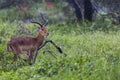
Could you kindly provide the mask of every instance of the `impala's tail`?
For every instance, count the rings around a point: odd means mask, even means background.
[[[12,46],[10,45],[10,41],[7,45],[7,49],[6,47],[7,52],[12,52],[13,50],[12,51]]]

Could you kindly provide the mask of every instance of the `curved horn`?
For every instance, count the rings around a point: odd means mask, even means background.
[[[42,25],[45,26],[48,24],[48,20],[46,20],[46,22]]]
[[[41,26],[42,27],[44,26],[38,22],[32,21],[31,22],[31,23],[35,23]]]
[[[41,25],[46,26],[48,23],[48,21],[43,15],[42,13],[41,16],[45,23]]]

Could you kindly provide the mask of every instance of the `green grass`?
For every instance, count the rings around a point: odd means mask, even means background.
[[[120,80],[120,71],[119,66],[120,68],[120,56],[119,51],[120,53],[120,39],[119,34],[120,36],[120,31],[114,31],[110,30],[108,31],[94,30],[90,30],[93,25],[89,24],[70,24],[63,24],[62,26],[54,25],[48,25],[48,27],[50,35],[45,39],[50,39],[54,41],[57,44],[61,46],[63,50],[67,55],[66,57],[62,54],[59,53],[52,45],[48,44],[42,49],[40,50],[35,64],[31,66],[26,63],[28,62],[24,62],[22,58],[26,58],[24,54],[20,56],[22,59],[18,59],[14,64],[10,64],[12,61],[13,54],[11,53],[8,54],[6,51],[6,46],[7,42],[12,38],[10,37],[18,36],[17,30],[19,30],[18,25],[9,23],[10,22],[4,23],[0,21],[0,49],[0,80]],[[43,54],[44,49],[45,50],[50,50],[55,54],[56,54],[57,59],[56,59],[48,53]],[[32,30],[35,36],[37,34],[35,30],[34,29],[33,25],[26,25],[26,27],[30,26],[30,30]],[[98,23],[94,23],[94,25],[99,25]]]

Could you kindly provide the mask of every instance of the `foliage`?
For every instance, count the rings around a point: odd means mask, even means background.
[[[1,34],[0,39],[1,42],[0,47],[0,71],[1,71],[0,75],[0,79],[5,80],[9,80],[7,79],[14,80],[28,80],[26,79],[33,80],[42,80],[40,79],[49,80],[80,80],[78,79],[85,80],[104,80],[102,79],[109,80],[119,80],[120,73],[119,69],[120,63],[120,53],[119,55],[120,49],[120,45],[119,41],[120,39],[119,34],[120,36],[120,31],[115,31],[109,30],[104,32],[104,31],[97,29],[97,30],[93,28],[94,25],[98,26],[102,26],[106,24],[99,24],[101,23],[98,19],[96,22],[92,23],[72,24],[68,24],[64,23],[63,25],[53,24],[55,25],[48,25],[49,30],[50,34],[47,38],[52,40],[56,42],[62,46],[63,50],[67,55],[66,58],[63,54],[59,54],[57,50],[52,46],[48,44],[47,46],[46,46],[41,50],[39,52],[36,63],[34,65],[30,66],[29,66],[27,62],[26,62],[22,60],[26,58],[26,55],[22,54],[20,59],[18,59],[15,63],[11,64],[13,55],[12,53],[7,53],[6,50],[6,45],[10,38],[19,35],[16,33],[17,27],[16,22],[12,24],[8,22],[4,22],[0,21],[0,30]],[[56,55],[57,59],[56,59],[48,53],[44,54],[41,53],[44,51],[49,49]],[[34,29],[33,25],[29,24],[31,25],[26,25],[26,27],[29,26],[31,31],[32,30]],[[35,30],[32,34],[36,35]],[[116,26],[112,26],[110,27],[114,27]],[[9,35],[9,36],[6,35],[10,34]]]
[[[119,14],[120,10],[120,1],[118,0],[93,0],[96,2],[94,3],[93,1],[93,4],[96,4],[94,6],[98,7],[97,8],[97,9],[101,9],[102,12],[114,13],[118,12]]]
[[[33,17],[33,13],[35,13],[31,11],[27,17],[24,11],[20,11],[14,7],[10,9],[4,9],[0,11],[0,19],[2,19],[4,21],[9,21],[14,22],[16,20],[24,20],[28,18],[28,16],[32,18]],[[30,7],[30,9],[31,9],[31,8]]]
[[[108,18],[102,19],[101,16],[97,16],[93,23],[87,22],[82,22],[78,23],[75,21],[72,22],[59,20],[57,21],[60,23],[55,22],[55,24],[51,24],[47,26],[47,27],[49,31],[50,35],[46,37],[46,39],[50,39],[54,41],[61,46],[63,50],[67,55],[68,56],[64,56],[64,54],[60,54],[52,45],[48,44],[43,48],[40,50],[35,64],[30,66],[27,61],[23,60],[27,58],[25,54],[21,54],[19,59],[17,59],[12,65],[11,63],[13,59],[13,53],[10,53],[6,52],[6,46],[8,41],[12,38],[18,36],[30,36],[32,37],[37,35],[38,31],[35,30],[35,25],[31,24],[27,24],[21,21],[21,20],[25,18],[23,13],[22,17],[19,17],[18,14],[14,13],[17,10],[14,8],[11,9],[1,10],[0,15],[0,80],[120,80],[120,68],[119,70],[120,62],[120,42],[119,44],[120,39],[119,34],[120,36],[120,29],[119,25],[115,25],[111,24],[111,20]],[[39,13],[41,13],[41,11],[46,11],[42,9],[41,8],[37,9],[40,5],[42,7],[43,5],[36,4],[37,8],[31,7],[31,12],[30,14],[35,17],[40,17]],[[45,50],[49,50],[58,58],[56,59],[48,53],[43,54]],[[46,12],[51,22],[52,19],[50,18],[51,12],[47,11]],[[57,19],[58,19],[58,15],[57,14]]]

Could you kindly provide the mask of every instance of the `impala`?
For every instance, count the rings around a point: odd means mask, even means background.
[[[48,24],[48,20],[46,20],[43,16],[42,19],[46,22],[43,24],[38,23],[40,22],[35,22],[31,21],[31,23],[34,23],[39,25],[39,32],[37,36],[35,37],[16,37],[10,40],[7,45],[7,51],[9,52],[13,52],[14,53],[13,62],[18,58],[21,53],[26,52],[27,56],[27,60],[29,61],[29,64],[32,64],[31,60],[33,60],[33,64],[35,62],[37,54],[38,54],[38,50],[39,50],[43,47],[48,43],[50,43],[54,45],[58,50],[61,54],[62,53],[62,49],[55,44],[52,40],[45,40],[44,36],[48,35],[48,31],[46,27],[44,27]],[[33,59],[34,57],[34,61]]]

